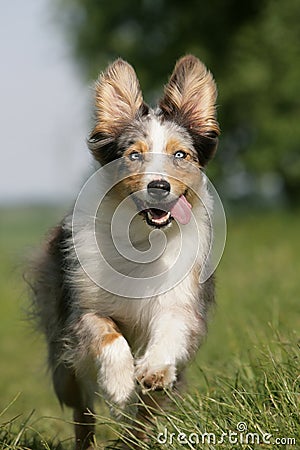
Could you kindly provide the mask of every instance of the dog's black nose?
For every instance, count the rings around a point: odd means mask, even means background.
[[[161,199],[166,197],[169,195],[171,187],[169,182],[165,180],[161,179],[157,179],[159,180],[154,180],[149,183],[147,187],[148,192],[150,196],[156,199]]]

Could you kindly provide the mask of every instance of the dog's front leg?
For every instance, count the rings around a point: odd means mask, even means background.
[[[205,324],[199,314],[189,313],[185,310],[181,309],[170,311],[165,311],[157,316],[152,322],[150,333],[150,338],[144,355],[136,361],[136,377],[142,386],[144,392],[148,390],[157,390],[172,387],[176,379],[178,369],[184,366],[197,349],[200,334],[205,334]]]
[[[79,332],[79,359],[79,363],[85,365],[84,361],[92,361],[92,365],[96,368],[97,376],[97,384],[107,400],[116,407],[115,413],[118,408],[122,409],[126,407],[130,399],[135,387],[134,371],[134,360],[129,346],[126,340],[120,332],[114,322],[109,318],[104,318],[92,313],[88,313],[83,316],[80,321]],[[85,373],[85,367],[77,368],[81,373]]]

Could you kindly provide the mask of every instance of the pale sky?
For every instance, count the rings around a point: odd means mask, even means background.
[[[55,22],[49,8],[51,0],[11,0],[0,4],[0,53],[1,69],[0,98],[0,203],[71,199],[76,198],[76,194],[90,170],[91,162],[85,142],[89,129],[91,110],[91,88],[81,80],[76,66],[72,60],[61,29]]]

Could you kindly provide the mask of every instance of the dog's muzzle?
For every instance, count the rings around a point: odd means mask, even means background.
[[[177,219],[180,224],[186,224],[190,221],[191,215],[191,206],[184,195],[177,197],[170,195],[171,191],[171,187],[169,182],[163,179],[152,180],[148,185],[145,198],[143,200],[134,196],[134,200],[140,213],[149,225],[156,228],[161,228],[170,224],[173,219]]]

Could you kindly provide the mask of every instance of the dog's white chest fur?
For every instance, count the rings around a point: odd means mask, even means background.
[[[76,231],[75,239],[70,242],[70,252],[75,253],[74,242],[82,264],[77,266],[71,280],[73,287],[77,293],[76,301],[78,310],[95,312],[102,317],[109,317],[117,323],[123,334],[131,344],[134,353],[142,354],[153,328],[165,328],[169,326],[178,330],[179,324],[183,319],[188,322],[191,329],[199,327],[199,318],[205,315],[205,309],[201,299],[199,284],[199,274],[209,248],[211,236],[207,212],[200,204],[193,211],[197,221],[197,235],[195,236],[194,224],[188,224],[180,228],[174,223],[165,233],[161,231],[149,241],[150,227],[137,214],[132,223],[128,241],[125,237],[128,233],[121,225],[114,229],[114,236],[111,240],[111,219],[113,212],[108,210],[115,208],[114,202],[106,200],[96,222],[96,231],[85,225]],[[135,262],[126,257],[136,250],[138,257],[151,250],[157,253],[157,258],[147,255],[146,261],[152,258],[151,262]],[[210,206],[210,197],[205,189],[204,192],[206,203]],[[126,291],[133,292],[134,295],[127,296]],[[166,333],[172,341],[173,333]],[[99,245],[95,246],[95,234]]]

